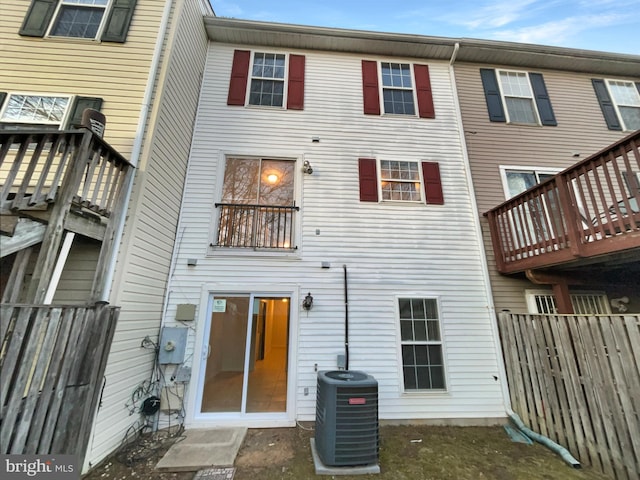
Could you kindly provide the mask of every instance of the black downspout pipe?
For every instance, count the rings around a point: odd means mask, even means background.
[[[349,340],[348,329],[349,325],[348,312],[348,294],[347,273],[347,269],[346,265],[343,265],[344,277],[344,290],[345,312],[345,370],[349,371]]]

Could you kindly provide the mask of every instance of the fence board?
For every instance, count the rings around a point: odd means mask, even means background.
[[[99,397],[102,378],[119,310],[100,302],[93,307],[56,307],[40,305],[3,305],[2,314],[10,314],[10,318],[2,318],[12,326],[3,327],[2,349],[0,359],[3,377],[2,388],[2,424],[0,428],[1,453],[30,454],[74,454],[82,461],[86,452],[92,420]]]
[[[502,313],[498,319],[513,408],[533,430],[544,432],[553,440],[568,447],[585,465],[591,465],[608,476],[620,480],[637,480],[640,467],[640,316],[521,315]],[[543,417],[535,418],[540,406],[544,407]]]

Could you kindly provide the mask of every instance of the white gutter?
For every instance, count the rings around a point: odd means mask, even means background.
[[[158,71],[166,33],[173,4],[173,0],[167,0],[163,12],[155,49],[150,67],[148,80],[143,99],[136,134],[129,162],[135,167],[137,167],[141,152],[144,135],[147,124],[147,120]],[[103,284],[100,300],[108,302],[111,291],[111,286],[114,277],[118,255],[119,248],[114,248],[114,252],[110,261]],[[123,214],[117,227],[114,241],[114,245],[120,245],[124,230],[125,222],[127,215]],[[123,186],[126,190],[125,209],[128,210],[131,195],[133,187],[135,174],[130,176],[128,185]]]
[[[490,318],[490,325],[497,357],[498,377],[501,387],[505,412],[509,418],[524,435],[540,443],[561,456],[563,460],[574,468],[581,468],[580,462],[572,456],[566,448],[554,442],[550,439],[533,431],[526,427],[516,412],[512,410],[503,352],[498,329],[497,319],[491,286],[488,264],[480,222],[479,211],[474,190],[469,159],[458,96],[457,86],[453,64],[454,64],[459,50],[459,43],[456,41],[449,64],[450,79],[453,91],[454,102],[458,125],[465,171],[467,178],[467,185],[473,212],[473,221],[480,254],[482,276],[485,283],[485,290],[487,297],[487,306]]]

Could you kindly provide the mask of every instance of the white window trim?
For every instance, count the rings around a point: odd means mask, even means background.
[[[507,69],[496,69],[497,82],[500,93],[502,103],[506,118],[506,123],[529,126],[542,126],[540,116],[535,98],[535,94],[530,79],[529,72],[527,71]],[[510,73],[525,74],[529,88],[531,93],[531,97],[509,96],[515,98],[530,98],[531,100],[536,123],[526,123],[514,121],[510,119],[510,116],[506,101],[507,94],[504,93],[500,74],[501,72]]]
[[[632,131],[626,125],[619,109],[619,106],[615,99],[610,87],[610,82],[627,83],[631,84],[632,88],[636,95],[636,96],[640,102],[640,93],[638,91],[634,82],[630,80],[618,79],[606,78],[605,82],[608,93],[617,115],[620,122],[623,128],[623,131]],[[640,106],[622,104],[622,106],[631,107],[635,107],[640,109]]]
[[[57,6],[46,31],[45,38],[56,39],[63,39],[66,41],[72,40],[79,41],[100,41],[106,22],[114,0],[109,0],[105,6],[86,5],[84,4],[68,3],[64,0],[58,0]],[[92,38],[84,37],[70,37],[58,35],[52,35],[51,32],[57,20],[61,10],[64,5],[91,8],[104,8],[104,13],[102,17],[100,25],[96,32],[96,36]]]
[[[0,124],[15,124],[36,125],[40,124],[57,125],[57,122],[24,121],[12,121],[2,120],[6,110],[8,108],[10,100],[12,96],[28,96],[43,97],[66,98],[69,100],[57,130],[63,130],[69,119],[71,108],[74,102],[76,95],[52,93],[42,94],[44,93],[20,92],[8,92],[0,111]]]
[[[525,298],[528,312],[531,314],[540,314],[537,310],[537,304],[536,306],[535,296],[541,296],[554,297],[553,290],[535,289],[525,289]],[[570,292],[570,297],[579,295],[598,296],[604,297],[606,309],[607,311],[596,315],[610,315],[611,311],[610,300],[605,291],[591,290],[581,290],[579,291],[574,291]],[[580,316],[585,314],[576,314]]]
[[[377,171],[377,183],[379,203],[393,203],[412,204],[421,205],[425,203],[424,192],[424,181],[422,169],[422,160],[401,160],[385,158],[376,158],[377,163],[376,167]],[[384,161],[389,161],[408,162],[417,164],[420,184],[419,188],[420,200],[405,200],[383,199],[382,182],[382,171],[381,162]],[[403,181],[399,180],[397,181],[401,182]]]
[[[301,214],[297,219],[294,226],[293,239],[297,248],[283,251],[259,250],[239,248],[218,247],[214,246],[217,238],[220,218],[219,212],[214,203],[221,202],[221,195],[223,190],[226,162],[227,158],[248,158],[282,160],[295,162],[294,173],[294,197],[295,205],[299,206],[303,204],[302,192],[303,194],[302,183],[303,179],[302,168],[304,156],[291,154],[269,155],[262,151],[249,151],[241,153],[237,151],[221,151],[218,160],[218,165],[223,167],[217,170],[216,188],[211,210],[211,217],[214,221],[208,222],[210,226],[206,253],[206,257],[269,257],[286,258],[292,260],[301,260],[303,247],[302,240],[302,227]]]
[[[397,345],[396,349],[397,353],[399,388],[400,394],[404,396],[449,396],[449,390],[450,378],[448,372],[448,367],[442,311],[441,299],[439,295],[426,293],[412,292],[405,292],[394,294],[394,309],[397,337]],[[401,298],[436,300],[441,341],[437,342],[431,341],[420,342],[420,344],[433,345],[440,345],[443,359],[443,370],[445,389],[419,389],[407,390],[405,387],[404,380],[402,351],[403,341],[401,337],[401,332],[399,302]]]
[[[245,95],[245,107],[252,108],[274,110],[287,110],[289,78],[289,59],[290,53],[286,51],[281,51],[270,49],[257,49],[255,50],[251,50],[249,68],[247,85]],[[256,53],[283,55],[285,56],[285,65],[283,83],[283,102],[281,106],[259,105],[250,104],[250,95],[252,82],[254,78],[252,73]],[[255,77],[260,80],[269,79]]]
[[[377,71],[378,77],[380,110],[384,116],[387,116],[401,118],[418,118],[418,105],[415,81],[414,64],[410,62],[406,62],[395,60],[377,60],[378,66]],[[411,87],[414,109],[414,114],[405,114],[389,112],[385,112],[384,101],[384,94],[385,86],[383,85],[382,68],[382,63],[390,63],[388,64],[396,63],[401,65],[408,64],[410,69],[410,77],[412,84],[412,89]],[[391,90],[409,90],[409,89],[401,87],[385,87]]]

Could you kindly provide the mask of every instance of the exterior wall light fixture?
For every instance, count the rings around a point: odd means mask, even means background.
[[[306,159],[303,163],[302,171],[306,174],[311,174],[313,173],[313,169],[311,166],[309,161],[307,160]]]
[[[308,311],[312,308],[313,304],[313,296],[312,298],[310,291],[305,297],[302,303],[302,307],[306,310]]]

